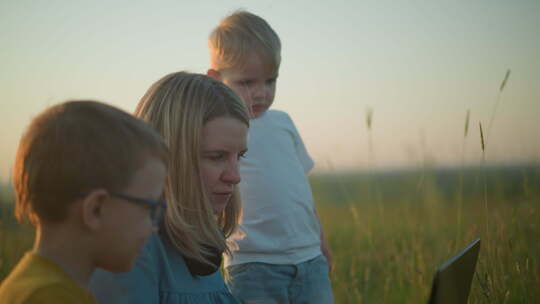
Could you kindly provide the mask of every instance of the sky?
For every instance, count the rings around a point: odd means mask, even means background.
[[[316,1],[300,0],[278,1],[57,1],[0,0],[0,119],[3,123],[0,133],[0,182],[9,178],[20,136],[33,118],[47,107],[69,99],[93,99],[109,103],[131,112],[150,85],[167,73],[182,70],[205,73],[208,67],[207,36],[221,19],[238,9],[245,9],[266,19],[282,39],[282,60],[274,108],[286,111],[291,115],[320,171],[421,166],[426,163],[435,166],[476,165],[482,158],[478,123],[483,125],[487,143],[484,157],[487,163],[540,162],[540,0],[508,1],[493,0],[463,1]],[[464,136],[466,111],[470,111],[469,135]],[[503,91],[500,85],[508,68],[512,72]],[[371,129],[366,128],[366,111],[373,112]]]

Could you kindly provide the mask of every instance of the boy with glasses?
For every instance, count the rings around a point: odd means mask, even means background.
[[[16,195],[16,215],[20,222],[26,218],[37,228],[34,248],[24,256],[0,287],[0,303],[95,303],[94,299],[86,289],[91,273],[98,267],[114,272],[125,272],[130,270],[138,253],[143,247],[147,238],[156,230],[155,222],[163,207],[162,196],[166,177],[167,150],[160,136],[143,122],[116,108],[93,101],[71,101],[49,108],[33,120],[20,142],[15,162],[13,179]]]

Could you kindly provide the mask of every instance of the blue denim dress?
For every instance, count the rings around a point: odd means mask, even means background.
[[[175,250],[169,242],[163,240],[163,236],[155,233],[148,241],[143,251],[138,258],[132,271],[127,273],[115,274],[101,270],[96,271],[90,281],[90,289],[100,304],[108,304],[136,303],[145,304],[188,304],[211,303],[235,304],[240,303],[231,294],[225,284],[219,270],[210,275],[202,276],[193,276],[190,272],[183,257]]]

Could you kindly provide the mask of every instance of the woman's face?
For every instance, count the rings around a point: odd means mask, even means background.
[[[220,213],[225,209],[233,193],[235,185],[240,182],[239,167],[239,160],[247,150],[247,139],[248,127],[242,122],[235,118],[229,117],[218,117],[207,122],[203,128],[201,142],[201,149],[200,168],[205,190],[212,204],[215,214]]]

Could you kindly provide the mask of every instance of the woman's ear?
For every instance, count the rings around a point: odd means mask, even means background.
[[[95,189],[85,196],[82,201],[82,218],[84,226],[91,230],[96,230],[100,228],[104,219],[105,203],[110,196],[106,189]]]
[[[207,74],[207,75],[216,79],[221,80],[221,76],[220,72],[214,69],[208,69]]]

